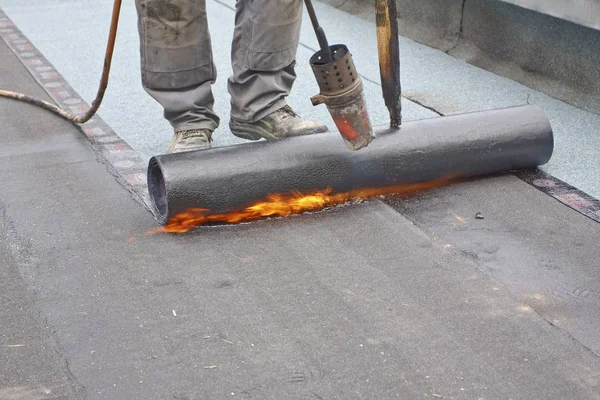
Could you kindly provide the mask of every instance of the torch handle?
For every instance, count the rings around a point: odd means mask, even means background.
[[[324,64],[332,61],[332,57],[328,42],[324,31],[322,27],[320,26],[311,0],[305,0],[306,7],[313,27],[318,40],[322,55]]]
[[[389,111],[390,115],[390,127],[397,128],[401,125],[402,119],[400,68],[398,26],[396,0],[375,0],[376,6],[376,14],[377,36],[380,70],[382,88],[385,104]]]

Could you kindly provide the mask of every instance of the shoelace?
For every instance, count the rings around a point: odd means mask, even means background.
[[[192,131],[188,131],[182,134],[182,139],[188,139],[198,137],[203,137],[205,138],[209,135],[205,135],[202,130],[190,130]],[[210,142],[210,137],[209,140]]]
[[[282,115],[282,119],[285,119],[289,117],[297,117],[297,115],[289,105],[280,109]]]

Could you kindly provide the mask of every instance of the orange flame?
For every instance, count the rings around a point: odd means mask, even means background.
[[[357,189],[340,193],[333,193],[332,189],[318,190],[308,193],[295,192],[280,194],[268,194],[265,200],[259,201],[241,211],[235,211],[223,214],[210,214],[210,210],[201,208],[191,208],[170,218],[167,225],[154,229],[151,233],[163,232],[176,233],[185,233],[197,226],[209,223],[220,223],[237,224],[254,221],[271,217],[284,217],[289,215],[322,210],[326,208],[354,201],[387,195],[404,196],[418,192],[442,186],[451,182],[452,178],[447,177],[427,182],[378,188]]]

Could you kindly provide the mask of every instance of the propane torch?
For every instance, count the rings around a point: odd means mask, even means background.
[[[311,0],[304,0],[321,49],[310,58],[310,64],[317,81],[320,91],[318,95],[313,96],[311,100],[313,105],[325,104],[332,117],[335,124],[348,148],[355,151],[367,146],[376,137],[369,117],[361,78],[357,72],[351,54],[344,44],[329,45],[323,28],[320,26]]]

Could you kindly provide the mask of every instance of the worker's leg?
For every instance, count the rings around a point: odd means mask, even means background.
[[[174,128],[175,132],[203,129],[207,129],[211,132],[217,128],[220,120],[213,111],[214,98],[210,89],[216,78],[216,70],[212,58],[211,43],[208,29],[205,0],[136,0],[141,48],[141,59],[142,81],[145,90],[164,107],[164,115]]]
[[[232,105],[231,116],[237,120],[254,122],[286,105],[284,98],[289,94],[296,75],[294,69],[295,59],[299,38],[302,16],[303,0],[236,0],[236,10],[235,29],[232,48],[232,60],[233,74],[228,83]]]
[[[233,134],[246,139],[255,140],[262,138],[273,140],[293,136],[324,132],[328,128],[322,124],[304,119],[296,114],[287,106],[285,98],[289,95],[296,76],[294,69],[302,18],[303,0],[237,0],[235,26],[232,48],[232,59],[233,75],[229,80],[228,85],[231,98],[231,114],[230,127]]]

